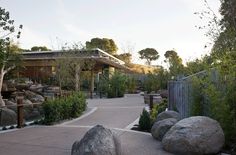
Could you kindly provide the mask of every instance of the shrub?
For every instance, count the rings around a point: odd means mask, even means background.
[[[149,93],[153,91],[157,91],[159,88],[158,87],[158,83],[157,76],[154,74],[149,73],[147,76],[147,77],[144,82],[144,90],[148,92],[146,93]]]
[[[70,112],[71,112],[70,114],[72,118],[74,118],[80,116],[81,113],[86,110],[86,101],[85,96],[81,93],[79,94],[74,94],[71,96],[70,96],[69,100],[70,98],[71,107]]]
[[[112,75],[111,79],[109,81],[108,96],[108,98],[121,97],[123,97],[126,89],[126,76],[118,72],[115,72],[114,75]]]
[[[127,77],[126,86],[127,84],[127,89],[128,93],[135,93],[135,92],[137,85],[136,79],[133,77]]]
[[[191,109],[191,115],[205,115],[210,117],[218,121],[220,124],[224,132],[226,140],[225,144],[228,146],[236,141],[236,110],[234,109],[235,105],[235,99],[236,93],[235,95],[236,88],[235,81],[231,79],[231,74],[228,78],[228,81],[225,75],[223,76],[219,74],[217,80],[213,79],[211,74],[208,75],[204,77],[205,78],[200,77],[193,79],[192,84],[193,92],[192,90],[193,102]]]
[[[56,99],[54,100],[49,100],[44,103],[43,102],[44,117],[45,117],[44,119],[44,123],[47,124],[52,124],[50,123],[55,122],[59,120],[60,120],[60,116],[59,118],[60,114],[59,112],[60,106],[59,108],[60,104],[59,103],[60,99]]]
[[[154,123],[156,119],[158,114],[164,111],[165,111],[168,106],[167,105],[167,100],[165,99],[164,98],[160,104],[155,104],[153,107],[150,115],[152,124]]]
[[[44,115],[44,119],[43,123],[46,124],[53,124],[53,123],[61,120],[75,118],[81,115],[81,114],[86,108],[86,103],[85,96],[81,93],[77,93],[77,92],[65,98],[58,98],[54,100],[49,100],[44,103],[43,104]]]
[[[139,126],[140,130],[145,131],[150,131],[151,127],[151,121],[149,113],[144,109],[143,108],[142,114],[140,116],[139,122]]]
[[[155,121],[158,114],[158,106],[159,105],[155,104],[152,109],[150,115],[152,125]]]
[[[106,76],[101,77],[100,81],[99,82],[99,86],[100,96],[105,95],[109,98],[122,97],[123,97],[126,89],[126,76],[118,72],[116,72],[110,77],[112,78],[104,77]]]

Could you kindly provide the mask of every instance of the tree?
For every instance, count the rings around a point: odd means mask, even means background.
[[[203,20],[207,20],[209,22],[201,29],[207,29],[207,33],[205,35],[211,39],[213,44],[212,50],[209,56],[204,56],[201,60],[197,60],[193,62],[187,63],[187,68],[191,71],[199,71],[199,68],[204,68],[204,76],[192,76],[192,99],[193,105],[191,110],[193,114],[197,115],[202,114],[206,114],[210,117],[218,121],[223,129],[225,136],[225,148],[228,148],[229,150],[233,150],[236,143],[236,99],[236,83],[235,79],[236,71],[236,38],[235,40],[236,32],[235,18],[236,16],[236,0],[221,0],[221,5],[220,12],[222,16],[221,20],[218,19],[216,15],[213,11],[208,4],[207,0],[204,0],[207,10],[203,11],[199,14]],[[234,153],[229,151],[230,155]]]
[[[220,12],[223,17],[221,21],[221,23],[224,27],[229,28],[231,27],[232,28],[235,30],[236,30],[236,1],[234,0],[221,0],[221,5]]]
[[[138,52],[140,54],[140,58],[142,59],[146,59],[146,63],[147,65],[151,65],[151,63],[153,60],[157,60],[159,57],[159,53],[153,48],[148,48],[144,49]]]
[[[168,78],[169,74],[168,76],[168,71],[166,70],[161,66],[158,70],[156,74],[157,74],[156,80],[159,81],[157,83],[158,89],[167,89]]]
[[[31,49],[31,51],[51,51],[51,49],[49,49],[45,46],[33,46]]]
[[[185,71],[187,75],[189,75],[197,73],[201,71],[206,70],[210,68],[212,68],[213,59],[212,56],[204,55],[206,56],[204,56],[200,59],[196,59],[192,61],[187,62],[186,64]]]
[[[16,34],[16,38],[19,38],[21,33],[20,31],[16,32],[16,29],[14,25],[14,20],[10,19],[10,15],[9,12],[4,9],[5,8],[0,7],[0,94],[1,94],[2,86],[4,77],[6,73],[7,73],[16,67],[19,61],[19,54],[15,51],[12,50],[16,48],[10,48],[11,46],[11,38],[15,37]],[[5,106],[5,102],[3,100],[1,95],[0,96],[0,106]],[[21,25],[20,24],[19,29],[22,29],[23,26]]]
[[[176,76],[180,74],[183,74],[184,70],[184,67],[182,63],[182,59],[178,56],[177,52],[176,52],[173,50],[168,50],[170,51],[166,51],[166,53],[164,55],[166,59],[165,62],[169,64],[169,69],[170,75],[175,77]]]
[[[117,45],[115,43],[112,39],[104,38],[100,39],[102,38],[95,38],[91,39],[92,40],[86,42],[86,48],[89,49],[98,48],[112,55],[116,54],[116,53],[118,49]]]
[[[83,53],[79,47],[80,46],[73,45],[73,48],[67,47],[66,50],[64,49],[63,48],[64,52],[62,55],[62,58],[56,60],[57,70],[57,77],[60,87],[66,87],[70,86],[75,88],[73,89],[76,91],[80,91],[80,87],[81,75],[82,70],[91,70],[95,64],[95,60],[85,59],[82,57],[88,57],[90,53]]]
[[[114,56],[123,61],[127,64],[130,64],[131,62],[132,55],[129,53],[121,53],[123,54],[115,55]]]

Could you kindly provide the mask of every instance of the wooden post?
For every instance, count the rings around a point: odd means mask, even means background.
[[[22,128],[23,126],[23,104],[22,106],[23,102],[23,96],[18,96],[17,99],[17,128]]]
[[[91,70],[91,75],[90,88],[90,98],[92,99],[93,98],[94,86],[94,72],[95,71]]]
[[[150,98],[150,100],[149,105],[151,111],[153,107],[153,95],[151,94],[149,96]]]

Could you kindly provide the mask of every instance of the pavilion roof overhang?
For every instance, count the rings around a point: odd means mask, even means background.
[[[73,55],[68,55],[71,53],[69,53],[70,51],[64,51],[60,50],[54,51],[44,51],[28,52],[24,52],[22,53],[22,57],[23,61],[32,60],[53,60],[66,58],[71,57],[69,58],[82,59],[92,59],[99,63],[104,64],[120,69],[127,70],[129,71],[130,69],[124,65],[125,63],[125,62],[105,52],[100,49],[96,48],[96,49],[87,50],[83,50],[71,51],[75,53],[71,54]]]

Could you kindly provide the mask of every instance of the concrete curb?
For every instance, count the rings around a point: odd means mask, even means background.
[[[54,125],[57,126],[62,126],[75,122],[84,118],[90,115],[95,112],[95,111],[99,108],[95,107],[93,108],[88,112],[84,114],[77,118],[70,121],[68,121],[58,125]]]

